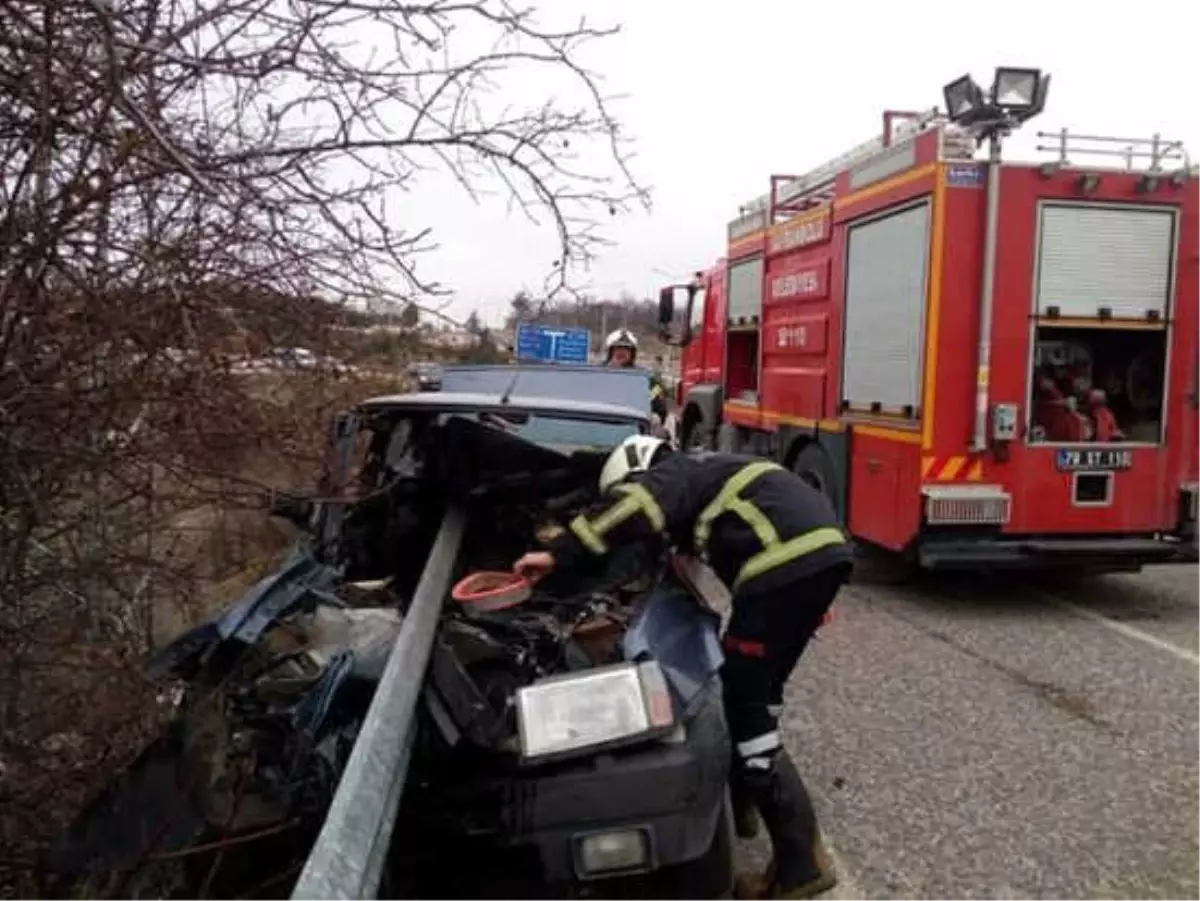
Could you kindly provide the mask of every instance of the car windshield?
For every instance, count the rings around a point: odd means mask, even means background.
[[[476,414],[454,413],[444,414],[443,421],[450,416],[464,416],[505,430],[535,444],[555,450],[567,452],[580,449],[605,450],[612,448],[628,437],[639,433],[640,429],[636,421],[597,421],[539,414],[516,413],[502,415],[490,412]]]

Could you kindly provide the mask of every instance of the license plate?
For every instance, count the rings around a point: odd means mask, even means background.
[[[1123,470],[1131,467],[1133,455],[1130,450],[1108,449],[1060,449],[1057,453],[1057,468],[1061,471],[1100,470]]]

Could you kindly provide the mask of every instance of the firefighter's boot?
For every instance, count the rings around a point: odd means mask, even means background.
[[[741,839],[746,840],[756,838],[759,832],[758,820],[754,798],[739,769],[735,767],[731,773],[729,781],[730,797],[736,835]]]
[[[785,751],[779,751],[769,770],[759,772],[747,771],[745,778],[772,843],[772,862],[757,887],[742,885],[739,894],[743,897],[752,896],[762,898],[809,899],[837,885],[837,878],[821,839],[811,799],[794,764]]]

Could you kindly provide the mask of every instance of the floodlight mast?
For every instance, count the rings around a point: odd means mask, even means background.
[[[971,450],[979,453],[988,449],[987,427],[990,410],[989,398],[990,336],[992,328],[997,247],[1000,173],[1003,140],[1025,122],[1042,112],[1047,98],[1050,76],[1039,69],[996,67],[991,91],[986,92],[967,74],[946,85],[943,90],[948,117],[974,134],[977,144],[988,141],[985,241],[980,293],[980,326],[978,335],[976,408]]]

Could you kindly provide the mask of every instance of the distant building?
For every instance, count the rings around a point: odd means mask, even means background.
[[[425,342],[432,346],[448,349],[464,349],[471,346],[475,343],[475,337],[467,331],[459,329],[448,329],[430,332],[425,338]]]

